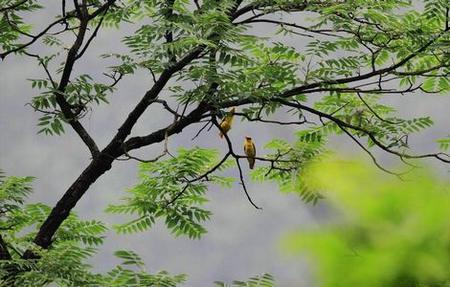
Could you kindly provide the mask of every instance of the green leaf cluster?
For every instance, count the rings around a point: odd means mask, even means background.
[[[300,130],[296,134],[296,141],[292,144],[285,140],[279,139],[275,139],[267,143],[264,148],[275,151],[265,156],[266,158],[278,161],[269,165],[256,168],[251,174],[253,180],[260,181],[271,181],[277,183],[281,192],[292,192],[298,194],[301,200],[307,203],[316,203],[323,196],[318,192],[310,188],[305,180],[304,171],[306,167],[312,163],[320,160],[325,151],[324,146],[326,139],[322,134],[319,129]]]
[[[44,7],[37,2],[39,1],[30,0],[15,8],[6,10],[0,17],[0,48],[4,51],[12,50],[17,48],[21,46],[21,44],[17,42],[23,35],[31,32],[32,25],[26,23],[22,14],[24,12],[34,12]],[[0,0],[0,8],[7,7],[12,7],[20,1],[16,0]],[[17,51],[17,53],[21,53],[21,51]]]
[[[44,115],[40,117],[38,125],[40,129],[37,133],[44,133],[48,135],[59,135],[64,133],[64,128],[63,123],[72,119],[66,119],[61,112],[57,110],[58,106],[56,100],[56,95],[62,95],[71,107],[75,116],[80,118],[84,116],[88,106],[92,103],[100,104],[101,103],[108,103],[107,94],[114,92],[114,87],[101,83],[95,82],[91,76],[87,74],[83,74],[74,79],[68,84],[63,92],[57,89],[54,83],[53,84],[47,79],[30,79],[33,88],[44,89],[46,90],[32,99],[32,106],[37,110],[43,111]]]
[[[231,285],[223,282],[219,282],[219,281],[215,282],[215,286],[220,287],[271,287],[275,286],[275,284],[273,276],[269,274],[265,273],[260,276],[256,276],[251,278],[246,281],[233,281]]]
[[[205,196],[208,182],[228,186],[232,183],[229,178],[208,173],[218,164],[218,152],[214,150],[199,148],[188,149],[180,148],[177,155],[163,161],[144,163],[140,164],[139,183],[128,191],[129,196],[125,197],[122,204],[110,205],[107,209],[108,213],[129,214],[136,218],[123,224],[116,225],[115,229],[120,233],[133,233],[149,229],[158,218],[162,218],[167,226],[175,236],[186,235],[190,238],[198,238],[207,231],[201,224],[210,218],[211,212],[200,207],[208,201]],[[219,167],[218,172],[232,165],[230,161]]]
[[[438,139],[437,141],[441,150],[446,151],[449,149],[450,145],[450,136],[449,134],[446,138]]]
[[[26,287],[45,286],[96,286],[100,287],[113,286],[133,286],[137,287],[150,286],[163,286],[172,287],[177,286],[185,281],[185,275],[177,275],[173,276],[164,271],[151,274],[145,271],[143,262],[137,254],[131,251],[116,251],[115,256],[124,261],[104,275],[92,272],[90,265],[86,263],[97,251],[96,247],[102,244],[107,227],[101,222],[96,220],[82,221],[73,213],[66,219],[54,237],[52,245],[48,250],[39,248],[32,242],[35,235],[35,229],[39,227],[49,214],[50,208],[43,204],[25,204],[26,197],[31,193],[32,177],[0,177],[0,214],[1,244],[6,243],[10,258],[0,260],[0,286],[22,286]],[[22,259],[25,250],[30,250],[40,258],[34,260]]]

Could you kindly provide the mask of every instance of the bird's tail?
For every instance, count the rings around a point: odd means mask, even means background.
[[[249,166],[250,169],[253,169],[255,164],[255,159],[252,158],[248,158]]]
[[[219,134],[220,139],[221,137],[222,139],[224,135],[221,131]]]

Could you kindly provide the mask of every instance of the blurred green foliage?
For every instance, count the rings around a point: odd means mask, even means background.
[[[344,286],[384,287],[423,286],[450,286],[450,182],[442,182],[425,169],[419,169],[406,175],[403,181],[383,174],[369,164],[333,158],[329,158],[311,167],[306,179],[310,185],[322,191],[332,210],[333,222],[314,230],[302,230],[288,236],[283,240],[283,247],[297,254],[309,254],[308,258],[314,263],[317,286],[329,287]]]

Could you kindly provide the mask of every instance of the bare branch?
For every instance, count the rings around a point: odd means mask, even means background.
[[[243,189],[246,195],[249,202],[257,209],[262,209],[262,208],[256,205],[252,200],[252,199],[249,194],[246,187],[244,178],[243,177],[243,173],[242,168],[240,164],[240,162],[238,158],[235,158],[235,159],[239,172],[240,181]]]
[[[191,124],[196,123],[200,120],[205,112],[209,111],[211,107],[204,103],[200,103],[199,106],[184,117],[179,119],[179,120],[165,128],[161,129],[150,134],[145,136],[141,136],[133,137],[129,139],[124,143],[124,147],[126,151],[128,151],[152,144],[153,143],[162,141],[166,132],[167,132],[169,136],[180,132],[187,126]]]
[[[157,156],[151,159],[143,159],[133,156],[131,156],[125,149],[124,154],[126,155],[126,159],[125,160],[131,159],[136,160],[140,162],[146,163],[155,162],[162,158],[163,157],[168,154],[170,154],[168,148],[168,139],[167,128],[164,142],[164,148],[162,152]],[[121,160],[123,159],[117,158],[115,159],[117,160]]]
[[[195,140],[201,133],[204,130],[211,124],[211,126],[213,125],[211,121],[207,121],[203,127],[199,129],[199,130],[194,136],[191,140]]]

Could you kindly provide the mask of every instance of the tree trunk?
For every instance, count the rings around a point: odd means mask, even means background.
[[[98,157],[92,160],[91,162],[76,180],[69,188],[55,206],[45,221],[41,226],[39,231],[34,239],[34,243],[43,248],[48,248],[52,242],[52,238],[60,226],[70,213],[72,209],[88,189],[92,183],[94,183],[100,176],[111,168],[114,156],[106,155],[106,153],[101,153]],[[36,257],[31,251],[27,250],[23,257],[26,258],[32,258]]]

